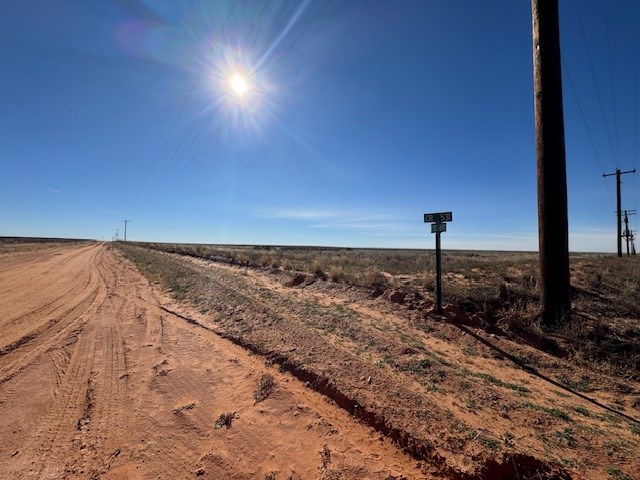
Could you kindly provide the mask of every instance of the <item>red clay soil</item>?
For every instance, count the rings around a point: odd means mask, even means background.
[[[182,303],[164,304],[165,311],[177,313],[184,321],[209,332],[214,332],[251,351],[301,380],[306,386],[328,398],[352,417],[371,427],[413,456],[420,468],[402,475],[415,479],[423,475],[453,479],[533,478],[538,479],[621,479],[640,478],[639,445],[639,385],[635,381],[583,366],[569,358],[559,358],[472,326],[474,320],[452,307],[447,307],[444,321],[434,318],[428,297],[406,299],[401,292],[376,292],[279,270],[253,270],[130,246],[120,246],[149,277],[165,284]],[[346,472],[341,478],[365,478]]]
[[[284,479],[367,479],[434,478],[421,463],[392,444],[389,439],[287,372],[203,327],[208,319],[171,301],[145,279],[123,256],[107,245],[99,244],[56,246],[0,254],[0,432],[0,478],[76,479],[181,478]]]

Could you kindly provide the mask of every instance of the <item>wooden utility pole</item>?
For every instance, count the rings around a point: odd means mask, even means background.
[[[628,171],[623,172],[619,169],[616,169],[615,173],[603,174],[603,177],[606,177],[616,175],[616,194],[617,202],[616,200],[617,216],[617,251],[618,257],[622,257],[622,218],[621,195],[621,175],[631,173],[635,173],[635,169]]]
[[[628,227],[628,214],[626,209],[625,212],[624,217],[625,227],[623,235],[625,237],[626,241],[626,248],[627,256],[630,256],[629,240],[630,238]]]
[[[629,229],[629,224],[628,215],[633,215],[637,212],[634,210],[624,210],[624,218],[625,228],[623,232],[622,237],[624,237],[626,241],[626,248],[627,256],[630,256],[630,242],[633,243],[633,233]]]
[[[568,233],[567,191],[560,50],[558,0],[532,0],[534,87],[538,206],[540,283],[542,306],[542,322],[549,326],[554,326],[570,320],[571,316]]]
[[[124,242],[128,241],[127,240],[127,222],[128,224],[129,220],[123,220],[124,224]]]

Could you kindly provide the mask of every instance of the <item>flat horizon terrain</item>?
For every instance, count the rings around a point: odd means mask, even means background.
[[[281,247],[38,241],[0,244],[0,372],[0,478],[128,478],[389,479],[437,478],[452,479],[517,478],[630,479],[639,477],[640,401],[638,335],[638,260],[580,254],[572,262],[574,324],[550,333],[536,321],[536,254],[505,252],[444,252],[445,315],[433,315],[432,252],[364,249],[324,249]]]

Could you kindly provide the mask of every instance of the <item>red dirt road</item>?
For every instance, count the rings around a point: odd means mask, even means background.
[[[357,422],[346,413],[287,374],[265,365],[265,361],[206,330],[160,308],[169,302],[117,252],[105,244],[86,244],[0,254],[0,469],[0,478],[37,478],[41,479],[210,478],[256,479],[359,478],[363,479],[424,478],[412,458],[400,452],[379,434]],[[254,391],[265,372],[273,377],[276,385],[266,400],[255,404]],[[230,427],[215,428],[216,419],[223,413],[234,413]]]

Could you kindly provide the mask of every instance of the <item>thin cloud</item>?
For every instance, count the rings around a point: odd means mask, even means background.
[[[314,209],[275,209],[271,210],[265,210],[253,213],[253,217],[261,218],[285,220],[292,220],[296,221],[303,220],[318,220],[335,218],[341,213],[337,211]]]
[[[59,190],[52,188],[46,188],[47,191],[48,189],[48,191],[56,194],[60,194],[63,193]]]
[[[261,218],[296,221],[312,221],[321,222],[312,226],[319,228],[326,228],[348,224],[377,224],[386,223],[392,220],[397,220],[397,216],[389,213],[381,213],[356,210],[312,208],[276,208],[274,209],[265,209],[252,213],[254,217]]]

